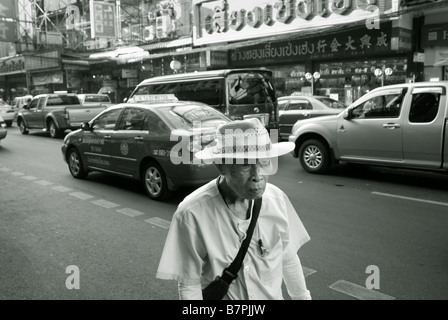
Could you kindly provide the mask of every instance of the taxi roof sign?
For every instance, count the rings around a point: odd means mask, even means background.
[[[135,95],[127,102],[137,102],[156,103],[173,102],[177,102],[179,101],[177,97],[173,94],[145,94],[141,95]]]

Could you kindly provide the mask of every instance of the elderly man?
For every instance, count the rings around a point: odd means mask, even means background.
[[[308,234],[286,194],[277,187],[267,182],[268,176],[275,173],[277,157],[289,153],[295,147],[291,142],[272,143],[267,131],[258,119],[248,119],[224,124],[217,128],[217,144],[196,153],[197,158],[214,162],[220,174],[218,178],[199,188],[185,198],[179,205],[172,220],[156,276],[161,279],[177,280],[180,299],[203,299],[203,289],[218,277],[225,280],[225,285],[229,284],[223,299],[245,300],[284,299],[282,291],[283,280],[291,299],[311,299],[310,293],[307,289],[301,263],[297,253],[298,249],[310,239]],[[228,272],[229,266],[235,258],[246,237],[251,238],[247,250],[236,271]],[[255,227],[250,228],[251,221]]]

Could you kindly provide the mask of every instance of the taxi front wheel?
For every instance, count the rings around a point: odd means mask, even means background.
[[[68,155],[68,164],[70,172],[74,178],[82,179],[83,178],[87,176],[88,172],[84,170],[83,165],[82,159],[79,153],[76,149],[73,148],[69,150]]]
[[[144,189],[148,196],[154,200],[160,201],[168,198],[171,194],[170,190],[168,189],[166,176],[163,170],[160,165],[155,162],[150,162],[145,165],[143,172],[142,180]]]

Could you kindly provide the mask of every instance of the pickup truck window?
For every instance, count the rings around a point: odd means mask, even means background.
[[[404,95],[401,91],[400,93],[380,95],[372,98],[366,101],[353,109],[353,114],[354,118],[397,118],[399,117]]]
[[[422,93],[412,94],[412,100],[409,117],[409,122],[419,123],[432,122],[436,117],[438,112],[440,99],[441,94],[432,92],[426,92]]]
[[[39,99],[35,99],[31,101],[29,105],[29,107],[30,109],[35,108],[36,108],[38,103]]]
[[[64,105],[80,104],[79,99],[75,96],[66,96],[61,95],[57,96],[51,96],[49,97],[47,102],[47,106]]]

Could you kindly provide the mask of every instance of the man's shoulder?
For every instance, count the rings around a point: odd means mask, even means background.
[[[203,205],[208,202],[212,200],[219,192],[216,185],[216,179],[215,179],[200,187],[185,197],[178,207],[178,211],[185,211],[185,209],[195,207],[199,205]]]
[[[268,197],[284,198],[286,195],[280,188],[270,183],[267,183],[266,188],[264,195]]]

